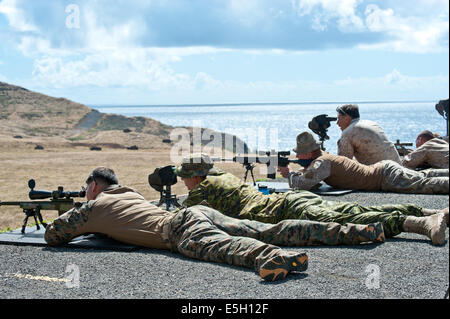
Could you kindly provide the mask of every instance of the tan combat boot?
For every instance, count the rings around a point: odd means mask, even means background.
[[[445,233],[446,227],[445,218],[443,213],[440,213],[429,216],[422,217],[408,216],[403,224],[403,229],[405,232],[421,234],[426,236],[431,239],[432,243],[435,245],[442,245],[445,240]]]
[[[430,216],[435,214],[442,213],[444,214],[444,218],[447,225],[448,227],[449,225],[449,207],[442,209],[428,209],[424,208],[423,207],[422,212],[424,216]]]

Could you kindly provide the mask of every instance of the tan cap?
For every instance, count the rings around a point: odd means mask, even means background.
[[[292,150],[298,154],[303,154],[311,152],[320,148],[321,144],[321,142],[317,142],[311,133],[307,132],[303,132],[298,135],[296,139],[297,145],[297,146]]]

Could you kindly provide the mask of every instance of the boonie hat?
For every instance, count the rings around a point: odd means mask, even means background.
[[[303,132],[298,135],[296,139],[297,145],[297,146],[292,150],[298,154],[303,154],[311,152],[320,148],[321,144],[321,141],[317,142],[311,133],[307,132]]]
[[[205,176],[209,174],[216,173],[219,171],[213,167],[214,165],[210,157],[206,154],[192,154],[183,158],[181,166],[175,167],[174,173],[178,176],[184,178],[188,178],[196,176]]]

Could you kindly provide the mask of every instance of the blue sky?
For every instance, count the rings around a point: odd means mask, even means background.
[[[140,0],[115,1],[0,0],[0,80],[46,94],[88,104],[183,104],[336,101],[374,101],[437,100],[449,98],[449,5],[447,0],[376,1],[352,0]]]

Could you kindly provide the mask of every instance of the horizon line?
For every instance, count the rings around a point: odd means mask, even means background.
[[[124,104],[106,104],[84,103],[89,106],[108,107],[146,107],[179,106],[184,107],[195,106],[199,107],[210,106],[229,106],[242,105],[246,106],[265,105],[290,105],[325,104],[359,104],[382,103],[424,103],[428,102],[432,103],[436,103],[436,100],[413,100],[407,101],[403,100],[403,101],[349,101],[344,102],[340,101],[316,102],[265,102],[259,103],[255,102],[243,103],[210,103],[188,104]]]

